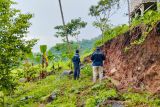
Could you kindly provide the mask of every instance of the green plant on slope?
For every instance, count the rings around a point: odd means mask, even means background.
[[[28,32],[28,28],[29,28],[31,24],[29,21],[32,17],[32,14],[23,14],[18,10],[14,8],[13,9],[13,4],[15,4],[16,3],[11,0],[0,0],[0,15],[1,13],[0,20],[0,24],[1,22],[0,29],[0,89],[5,95],[9,93],[12,93],[15,88],[15,84],[11,75],[11,71],[16,67],[18,66],[21,59],[24,59],[24,54],[29,52],[36,42],[38,40],[30,40],[28,41],[24,38]]]
[[[87,76],[92,76],[92,66],[89,64],[85,65],[85,66],[82,70],[81,72],[85,73]]]
[[[23,73],[24,71],[24,77],[28,80],[26,81],[31,81],[32,80],[36,77],[38,77],[39,72],[40,74],[41,68],[41,67],[37,65],[38,66],[32,66],[32,64],[28,63],[26,63],[23,65],[24,67],[23,71],[24,69]]]
[[[146,94],[146,95],[143,94],[141,95],[137,93],[126,93],[122,95],[124,98],[124,99],[129,101],[129,99],[131,104],[130,105],[134,106],[135,105],[144,104],[148,104],[149,102],[149,95]]]
[[[86,101],[86,107],[94,107],[99,105],[99,106],[105,101],[109,99],[107,98],[117,97],[117,93],[116,90],[112,89],[108,90],[99,90],[98,94],[93,97],[88,98]]]
[[[48,57],[46,53],[47,51],[47,45],[40,45],[40,50],[42,54],[42,68],[49,66],[48,65]]]
[[[157,22],[158,21],[160,20],[160,13],[156,11],[149,11],[145,13],[143,17],[142,15],[142,17],[133,19],[131,25],[130,29],[132,29],[137,26],[141,26],[140,25],[142,26],[143,33],[142,31],[142,36],[137,40],[136,40],[132,43],[130,44],[135,45],[137,45],[142,44],[145,40],[145,39],[150,32],[153,28]],[[129,30],[129,27],[126,25],[121,25],[123,26],[118,26],[109,30],[106,30],[105,32],[104,41],[106,42],[116,37],[121,35],[122,34],[123,34]],[[95,44],[95,47],[103,45],[102,41],[101,40],[97,40]]]
[[[8,102],[8,106],[18,107],[19,106],[31,107],[38,106],[41,104],[46,104],[46,107],[71,107],[82,106],[91,107],[100,106],[104,104],[107,100],[111,100],[115,98],[123,99],[123,100],[128,102],[132,101],[131,107],[134,107],[136,104],[149,105],[152,107],[158,107],[159,102],[159,98],[154,98],[149,94],[129,93],[118,93],[115,89],[110,87],[110,82],[106,80],[102,81],[104,82],[100,84],[99,83],[93,84],[91,81],[91,76],[88,76],[85,72],[81,72],[81,79],[77,81],[75,81],[67,77],[61,78],[59,78],[59,74],[54,74],[56,75],[49,76],[43,80],[35,82],[23,83],[22,83],[18,86],[13,98],[9,97],[5,98]],[[50,94],[54,92],[58,96],[51,102],[46,102],[46,100]],[[22,100],[26,97],[29,97],[29,99]]]
[[[106,42],[124,33],[129,30],[129,27],[126,25],[120,25],[122,26],[118,26],[112,29],[108,30],[105,31],[104,36],[104,41]],[[103,45],[102,41],[101,40],[97,40],[95,44],[94,45],[95,47]]]
[[[141,17],[138,19],[133,20],[132,28],[134,26],[140,25],[138,24],[141,24],[142,28],[142,36],[137,40],[136,40],[132,43],[130,44],[135,45],[139,45],[143,43],[148,35],[151,31],[157,22],[158,21],[160,20],[160,13],[159,13],[155,11],[149,11],[145,13],[143,17]]]
[[[89,97],[91,98],[87,99],[86,103],[86,107],[95,107],[97,105],[96,100],[94,97]]]

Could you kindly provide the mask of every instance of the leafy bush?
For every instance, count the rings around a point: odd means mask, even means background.
[[[82,71],[85,75],[89,76],[92,76],[92,66],[89,64],[85,65],[86,66],[82,69],[81,73]]]
[[[120,25],[122,26],[118,26],[112,29],[105,31],[104,36],[104,41],[108,41],[120,35],[121,34],[125,33],[128,29],[129,31],[129,27],[126,25]],[[100,40],[97,40],[94,47],[100,46],[103,45],[101,38]]]
[[[140,25],[144,25],[144,29],[142,37],[138,40],[137,40],[132,44],[139,44],[143,43],[143,42],[148,34],[150,32],[157,22],[158,21],[160,21],[160,13],[156,11],[149,11],[145,13],[143,17],[142,15],[142,17],[133,19],[131,24],[130,29],[132,29],[137,26]],[[125,25],[121,25],[123,26],[118,26],[109,30],[106,31],[104,37],[104,41],[106,41],[106,42],[124,33],[129,30],[129,26]],[[94,47],[100,46],[103,45],[102,40],[100,39],[98,40],[97,40]]]
[[[100,104],[102,103],[110,98],[115,97],[117,97],[118,96],[116,90],[115,89],[105,90],[99,89],[98,93],[96,93],[96,95],[91,97],[86,100],[86,107],[94,107],[98,105],[102,105]]]
[[[27,63],[24,64],[24,70],[23,68],[24,72],[24,77],[29,78],[35,78],[41,71],[41,66],[36,65],[38,66],[32,66],[31,64]]]
[[[86,100],[86,107],[95,107],[97,104],[95,97],[90,97],[90,98]]]
[[[137,19],[138,18],[133,19],[131,28],[132,28],[140,24],[151,25],[152,28],[157,22],[158,21],[160,20],[160,13],[159,12],[150,10],[151,11],[149,11],[144,14],[145,15],[141,17]]]
[[[142,25],[142,31],[143,29],[142,34],[142,36],[137,40],[136,40],[132,43],[130,44],[135,45],[139,45],[143,43],[150,32],[153,28],[157,22],[158,21],[160,21],[160,13],[156,11],[149,11],[145,13],[144,16],[137,19],[138,18],[133,19],[131,28],[134,28],[135,26]]]

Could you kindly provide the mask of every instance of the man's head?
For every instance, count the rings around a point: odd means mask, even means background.
[[[77,55],[79,52],[79,50],[76,50]]]
[[[98,47],[97,46],[96,51],[100,51],[100,48]]]

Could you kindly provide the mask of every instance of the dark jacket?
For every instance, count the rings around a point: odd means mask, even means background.
[[[106,59],[104,54],[100,51],[97,51],[97,50],[92,54],[91,59],[93,63],[91,64],[94,66],[103,66],[103,61]]]
[[[78,55],[77,53],[73,56],[72,61],[74,65],[74,67],[80,67],[80,58],[79,53]]]

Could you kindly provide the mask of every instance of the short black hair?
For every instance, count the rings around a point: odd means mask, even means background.
[[[77,48],[76,53],[79,53],[79,50]]]
[[[101,49],[98,47],[95,49],[99,51]]]

